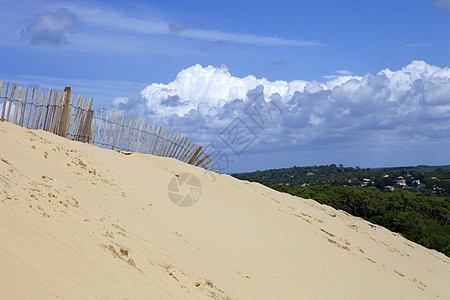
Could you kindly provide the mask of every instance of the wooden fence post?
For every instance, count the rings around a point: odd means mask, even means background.
[[[23,126],[24,119],[25,115],[25,112],[27,100],[28,92],[28,88],[25,88],[25,91],[22,100],[22,105],[20,115],[19,124],[22,128]]]
[[[11,110],[14,96],[15,95],[15,91],[17,86],[15,82],[13,85],[13,89],[12,89],[9,101],[8,109],[6,117],[6,120],[9,121],[10,115]]]
[[[28,115],[27,119],[26,120],[25,127],[30,128],[29,126],[30,116],[31,118],[31,113],[33,108],[34,100],[35,88],[33,88],[32,91],[31,101],[29,106]]]
[[[16,124],[17,124],[17,120],[19,105],[20,107],[21,97],[22,87],[19,87],[18,89],[18,93],[15,106],[13,118],[13,123]]]
[[[70,105],[70,101],[71,87],[65,87],[64,92],[65,92],[64,96],[64,100],[62,117],[61,136],[67,138],[67,129],[70,118],[70,113],[71,109]]]

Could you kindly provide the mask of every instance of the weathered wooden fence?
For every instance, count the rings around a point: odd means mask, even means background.
[[[125,152],[137,152],[167,157],[172,157],[187,163],[207,169],[212,171],[210,156],[202,151],[202,146],[197,146],[186,138],[163,127],[150,123],[137,119],[123,116],[102,109],[99,115],[92,110],[92,98],[87,99],[78,94],[76,102],[69,86],[62,92],[49,90],[48,92],[34,88],[30,89],[18,87],[16,83],[12,84],[0,82],[0,100],[4,101],[2,105],[0,101],[1,121],[8,121],[32,129],[42,129],[72,140],[91,143],[100,147]]]
[[[146,122],[137,118],[132,118],[117,114],[113,111],[105,111],[102,109],[99,117],[96,111],[93,119],[92,134],[92,144],[99,146],[99,147],[128,152],[136,152],[166,157],[172,157],[187,163],[207,169],[212,171],[210,156],[202,151],[202,146],[197,146],[186,138],[167,129],[162,126]]]
[[[87,101],[79,95],[75,105],[74,102],[74,95],[70,93],[70,88],[66,88],[63,92],[49,90],[48,92],[34,88],[30,89],[26,88],[18,87],[16,83],[10,85],[9,81],[4,87],[3,81],[0,81],[0,96],[3,101],[1,109],[1,121],[9,121],[22,126],[32,129],[42,129],[73,140],[85,142],[90,142],[89,138],[93,111],[91,110],[92,104],[92,97]],[[5,96],[1,97],[4,91]]]

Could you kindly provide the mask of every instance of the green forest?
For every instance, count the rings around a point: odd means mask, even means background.
[[[450,166],[436,167],[421,166],[390,169],[362,169],[331,165],[326,166],[298,167],[239,174],[233,174],[236,178],[259,182],[280,191],[304,198],[313,199],[319,202],[347,212],[401,234],[405,237],[428,248],[437,250],[450,257]]]

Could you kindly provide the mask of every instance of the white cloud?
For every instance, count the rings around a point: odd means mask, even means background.
[[[450,147],[448,135],[450,128],[450,69],[430,65],[422,61],[413,61],[402,69],[394,71],[386,69],[374,75],[355,76],[343,75],[327,82],[305,81],[270,81],[266,79],[249,76],[241,78],[233,76],[225,66],[219,67],[195,65],[179,72],[175,80],[167,84],[153,83],[141,91],[142,99],[115,105],[115,109],[121,111],[127,110],[175,129],[200,143],[205,144],[220,137],[220,133],[238,116],[259,136],[247,151],[270,152],[281,147],[287,151],[302,148],[341,151],[364,148],[367,153],[371,151],[398,151],[398,147],[425,147],[426,143],[436,145],[436,140],[446,140]],[[269,119],[261,127],[246,111],[255,104],[274,108]]]
[[[435,5],[440,6],[438,7],[442,7],[448,10],[449,12],[450,10],[450,0],[434,0]]]
[[[353,72],[348,70],[336,70],[335,73],[342,75],[349,75],[353,74]]]
[[[431,44],[423,43],[408,43],[410,44],[405,44],[405,47],[429,47],[430,45]]]
[[[77,23],[77,18],[65,8],[56,10],[55,12],[47,12],[36,15],[35,20],[21,32],[23,38],[29,39],[31,43],[38,44],[47,43],[54,46],[58,46],[67,43],[66,34],[74,29]]]
[[[270,37],[243,33],[235,33],[223,32],[218,30],[202,29],[193,28],[183,23],[172,23],[154,18],[144,19],[129,17],[119,13],[98,8],[93,8],[73,6],[68,6],[70,10],[76,14],[82,22],[107,29],[113,31],[118,31],[138,35],[145,35],[149,34],[156,35],[169,35],[205,41],[216,42],[216,41],[265,46],[318,46],[323,44],[316,41],[308,41],[296,39],[287,39],[274,36]]]

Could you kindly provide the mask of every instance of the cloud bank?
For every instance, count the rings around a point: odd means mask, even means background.
[[[450,146],[450,69],[430,65],[422,61],[414,61],[396,72],[386,69],[374,75],[352,76],[349,71],[336,72],[343,75],[326,82],[306,81],[272,81],[252,76],[241,78],[232,76],[226,66],[216,67],[195,65],[181,71],[173,81],[167,84],[153,83],[141,91],[142,99],[133,101],[129,99],[115,99],[115,110],[130,112],[166,125],[205,145],[215,141],[215,146],[224,150],[233,150],[235,157],[243,154],[231,148],[224,138],[232,130],[246,132],[247,140],[253,140],[245,149],[247,153],[272,153],[281,147],[285,153],[291,151],[336,151],[336,157],[347,151],[354,151],[369,164],[374,159],[366,156],[376,156],[376,151],[390,157],[399,156],[396,152],[405,147],[423,147],[427,144],[442,147]]]

